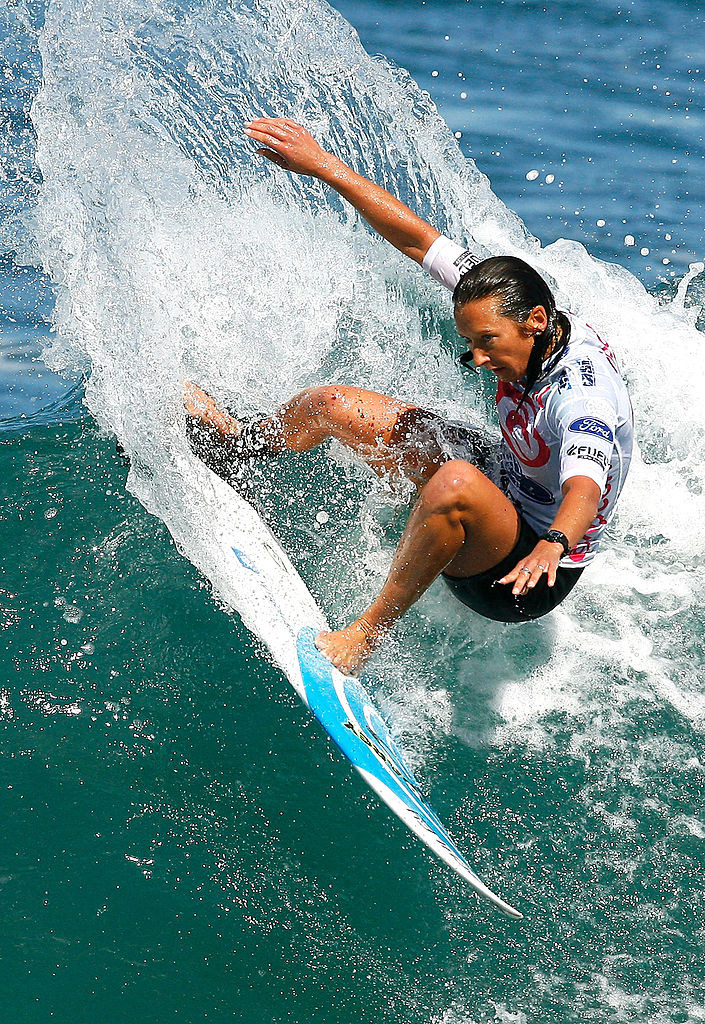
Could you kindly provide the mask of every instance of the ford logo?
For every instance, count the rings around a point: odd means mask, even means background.
[[[599,437],[609,442],[613,442],[614,438],[612,431],[604,421],[593,417],[584,416],[575,420],[570,423],[569,430],[575,432],[589,434]]]

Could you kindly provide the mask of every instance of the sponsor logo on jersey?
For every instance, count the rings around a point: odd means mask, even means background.
[[[516,485],[519,491],[529,499],[536,503],[551,506],[555,501],[553,493],[536,481],[533,480],[521,473]]]
[[[585,536],[568,555],[567,558],[574,563],[580,563],[584,561],[592,548],[591,540]]]
[[[480,262],[479,257],[469,250],[467,250],[460,255],[454,262],[454,264],[458,269],[462,275],[471,269]]]
[[[592,387],[596,384],[594,365],[590,359],[584,358],[579,361],[579,366],[582,384],[587,387]]]
[[[572,421],[568,427],[571,432],[591,434],[610,442],[614,440],[613,433],[607,424],[602,420],[595,417],[584,416]]]
[[[505,451],[503,455],[503,468],[506,474],[506,482],[513,491],[535,503],[548,506],[553,505],[555,501],[555,496],[547,487],[525,475],[518,460],[511,451]]]
[[[566,369],[562,369],[558,377],[557,383],[557,387],[558,393],[568,389],[572,388],[570,380],[569,375]]]
[[[604,470],[609,469],[609,462],[606,456],[602,450],[588,445],[570,444],[565,455],[569,456],[573,456],[579,459],[586,459],[594,462]]]
[[[528,397],[519,409],[516,404],[521,396],[521,391],[504,382],[500,382],[497,393],[498,416],[502,433],[507,444],[516,457],[526,466],[536,468],[544,465],[550,460],[550,449],[537,430],[535,424],[537,410],[532,397]]]

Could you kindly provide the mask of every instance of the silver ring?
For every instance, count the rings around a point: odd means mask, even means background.
[[[531,570],[526,567],[522,567],[519,571],[525,573],[531,574],[532,570]]]
[[[546,571],[547,568],[548,567],[542,564],[537,564],[537,568],[538,568],[543,571]]]

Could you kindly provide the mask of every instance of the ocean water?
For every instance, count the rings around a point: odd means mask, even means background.
[[[0,9],[0,451],[2,494],[0,765],[3,1022],[424,1022],[440,1024],[705,1021],[703,858],[705,689],[702,528],[705,502],[703,199],[704,13],[696,2],[572,3],[344,0],[335,9],[316,0],[14,0]],[[313,381],[361,382],[459,417],[492,422],[491,383],[461,374],[447,296],[384,244],[322,187],[261,164],[240,126],[255,113],[286,113],[456,238],[472,237],[488,251],[524,253],[554,281],[561,303],[586,319],[618,350],[634,403],[640,450],[600,559],[557,613],[519,628],[473,619],[438,585],[413,609],[365,675],[432,802],[482,877],[526,916],[513,923],[482,903],[378,804],[302,707],[277,664],[277,636],[251,634],[197,570],[208,503],[183,468],[178,389],[191,376],[246,412],[268,408]],[[248,486],[332,622],[341,623],[381,585],[410,496],[383,484],[333,447],[257,467]]]

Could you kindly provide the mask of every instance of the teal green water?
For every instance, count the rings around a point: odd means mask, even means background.
[[[263,5],[152,4],[80,5],[68,1],[25,6],[6,21],[3,102],[12,129],[4,146],[0,470],[2,512],[0,771],[3,1024],[183,1021],[304,1022],[689,1022],[705,1020],[703,841],[702,495],[705,484],[699,318],[703,275],[692,282],[683,308],[664,302],[701,250],[702,72],[691,52],[703,19],[695,4],[558,6],[548,32],[542,4],[341,4],[371,52],[383,49],[428,88],[505,201],[547,242],[563,232],[606,259],[618,257],[664,300],[660,306],[625,273],[604,270],[574,246],[541,255],[566,297],[618,341],[634,400],[643,451],[602,563],[561,613],[517,631],[476,622],[437,587],[414,612],[368,677],[435,808],[485,881],[526,914],[516,924],[478,900],[377,802],[306,712],[266,648],[226,611],[155,514],[178,508],[170,465],[171,426],[160,407],[175,408],[182,375],[199,371],[229,397],[256,407],[325,374],[403,390],[452,413],[490,417],[488,394],[453,374],[453,332],[443,297],[398,266],[359,227],[327,214],[327,197],[277,181],[264,186],[231,130],[244,107],[238,39],[261,74],[277,26],[266,22]],[[308,116],[338,139],[351,109],[363,124],[355,159],[390,178],[442,225],[475,227],[484,243],[534,244],[451,145],[415,88],[398,73],[403,103],[380,68],[369,69],[335,21],[323,39],[307,28],[262,81],[300,89]],[[331,619],[342,620],[377,583],[403,518],[404,504],[328,451],[310,460],[271,466],[257,480],[265,510]],[[232,348],[257,299],[265,306],[254,347]],[[566,157],[565,186],[552,197],[544,175]],[[49,337],[61,377],[34,359]],[[336,47],[357,71],[337,89]],[[133,456],[133,477],[115,447],[115,431]],[[587,158],[623,172],[586,176]],[[40,57],[46,78],[32,122],[28,110],[39,89]],[[549,219],[562,202],[569,211],[553,234]],[[148,112],[153,132],[131,147]],[[325,530],[313,525],[320,509],[333,513]],[[292,254],[317,251],[318,270]],[[466,113],[458,71],[475,105]],[[204,74],[216,52],[223,72]],[[524,174],[541,165],[535,190]]]
[[[691,822],[703,800],[699,736],[666,706],[631,702],[617,727],[605,706],[605,733],[598,743],[580,741],[591,714],[545,716],[552,744],[538,753],[523,743],[499,750],[461,734],[442,740],[420,774],[430,797],[486,879],[517,901],[528,917],[517,926],[477,902],[365,791],[252,640],[214,604],[200,577],[176,551],[163,527],[123,490],[125,471],[111,444],[87,424],[7,442],[1,447],[5,505],[21,524],[4,552],[23,586],[2,595],[6,641],[2,701],[2,835],[0,855],[5,922],[4,978],[13,1020],[296,1020],[496,1019],[493,1005],[519,1008],[530,1019],[600,1019],[601,1005],[626,1004],[629,1019],[690,1020],[686,1002],[697,1000],[703,839]],[[490,715],[486,698],[466,696],[460,719],[472,735],[473,715]]]

